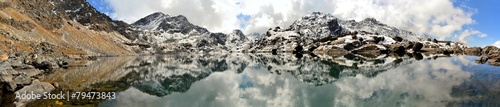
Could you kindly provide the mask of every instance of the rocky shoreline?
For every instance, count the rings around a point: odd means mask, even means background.
[[[20,93],[33,91],[36,94],[41,94],[45,92],[50,92],[59,87],[58,83],[54,83],[40,82],[39,78],[40,79],[44,78],[44,76],[48,74],[53,73],[55,69],[67,69],[73,67],[87,67],[86,63],[89,60],[96,60],[98,57],[90,56],[71,56],[48,54],[44,51],[37,51],[30,53],[23,51],[24,52],[12,53],[0,52],[0,104],[5,105],[15,104],[15,106],[25,106],[25,104],[35,100],[18,99],[14,99],[14,97],[9,95],[16,92]]]
[[[480,58],[476,59],[476,62],[482,64],[486,63],[487,62],[491,65],[496,66],[500,66],[500,48],[498,48],[494,46],[486,46],[488,47],[480,48],[481,47],[470,48],[468,49],[469,53],[473,54],[475,56],[481,56]]]
[[[11,54],[1,52],[0,55],[0,83],[1,81],[0,88],[2,91],[0,93],[0,104],[7,104],[12,103],[16,106],[23,106],[35,100],[15,100],[11,95],[16,92],[31,91],[36,93],[51,92],[60,88],[59,83],[55,82],[51,83],[47,82],[40,82],[39,79],[43,79],[45,75],[54,73],[54,69],[65,69],[73,67],[86,67],[89,60],[96,60],[97,57],[80,56],[84,58],[57,57],[53,57],[49,55],[40,54],[26,54],[26,52]],[[438,54],[443,55],[462,55],[481,56],[475,61],[480,64],[484,64],[487,62],[491,65],[500,66],[499,61],[500,49],[492,46],[481,48],[477,47],[461,49],[462,48],[452,48],[448,49],[438,48],[430,48],[431,46],[424,45],[425,43],[400,42],[400,43],[388,45],[383,45],[371,43],[361,45],[352,49],[348,49],[347,46],[343,48],[339,48],[330,44],[323,44],[312,52],[299,52],[301,53],[287,52],[282,54],[295,54],[295,56],[303,54],[310,54],[314,57],[326,58],[325,57],[331,58],[344,57],[352,55],[365,59],[376,59],[380,57],[389,57],[402,58],[408,56],[412,56],[417,59],[421,59],[422,54],[430,55],[434,55]],[[325,43],[339,41],[334,39],[324,41],[327,42]]]

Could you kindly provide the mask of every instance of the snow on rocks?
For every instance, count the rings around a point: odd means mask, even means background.
[[[203,53],[218,52],[260,52],[277,54],[285,52],[298,53],[314,53],[338,56],[349,53],[356,54],[360,54],[373,58],[389,52],[396,52],[400,54],[408,52],[429,52],[442,53],[459,52],[466,46],[465,44],[445,41],[432,41],[430,37],[426,35],[398,29],[384,24],[372,18],[368,18],[362,21],[357,22],[353,20],[341,20],[329,14],[324,14],[316,11],[297,20],[287,28],[275,27],[269,29],[265,34],[253,33],[245,36],[240,30],[235,30],[226,34],[222,33],[213,33],[204,28],[192,24],[183,16],[172,16],[161,13],[154,13],[141,19],[133,24],[134,25],[129,32],[139,32],[138,37],[127,44],[133,45],[136,52],[147,51],[143,53],[162,53],[177,52],[181,51],[186,52],[199,52]]]

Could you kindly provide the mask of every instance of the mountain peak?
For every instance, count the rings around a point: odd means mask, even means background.
[[[194,30],[201,34],[205,33],[209,33],[207,29],[197,26],[189,22],[187,18],[186,17],[182,15],[172,16],[159,12],[155,12],[155,13],[149,15],[139,20],[132,24],[133,25],[143,29],[150,30],[161,30],[165,31],[169,33],[180,33],[185,34],[189,33]]]
[[[151,16],[165,16],[168,15],[163,13],[163,12],[156,12],[150,15]]]
[[[367,18],[362,21],[360,22],[365,23],[376,24],[380,24],[380,22],[374,18]]]
[[[301,34],[316,37],[326,36],[341,33],[342,29],[340,25],[339,27],[338,20],[339,19],[335,17],[330,14],[324,14],[320,12],[312,12],[314,13],[305,16],[295,21],[290,27],[291,30],[295,30]]]
[[[244,35],[242,31],[238,29],[236,29],[232,31],[233,34],[240,35]]]

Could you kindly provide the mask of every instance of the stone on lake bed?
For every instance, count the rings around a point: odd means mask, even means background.
[[[45,92],[50,92],[55,89],[55,87],[49,83],[45,82],[41,82],[38,80],[34,80],[31,85],[26,86],[21,89],[15,92],[18,93],[30,93],[32,92],[34,94],[43,94]],[[26,106],[26,104],[32,101],[34,101],[34,99],[18,99],[13,103],[17,106],[20,107]]]

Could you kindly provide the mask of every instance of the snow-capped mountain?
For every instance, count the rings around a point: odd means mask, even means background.
[[[141,52],[147,54],[161,53],[178,52],[216,52],[239,51],[243,49],[246,45],[249,40],[240,30],[235,30],[232,32],[227,34],[221,33],[213,33],[202,27],[194,25],[187,20],[187,18],[181,15],[175,16],[171,16],[158,12],[147,16],[143,18],[132,24],[133,26],[129,32],[138,32],[138,38],[133,39],[131,43],[126,43],[132,46],[137,46],[133,49],[137,52]]]
[[[178,92],[187,92],[190,88],[192,84],[210,76],[211,74],[221,72],[233,72],[237,74],[262,71],[263,70],[278,75],[287,73],[293,76],[299,80],[306,83],[317,86],[331,84],[342,78],[355,76],[359,74],[369,77],[374,77],[380,73],[392,68],[402,65],[410,64],[417,60],[408,57],[397,59],[393,58],[373,60],[367,60],[356,56],[335,58],[331,61],[326,61],[306,55],[302,58],[297,58],[292,54],[288,54],[280,56],[269,54],[246,54],[232,53],[234,54],[214,55],[179,55],[157,56],[147,56],[134,58],[123,67],[123,72],[130,73],[134,73],[135,78],[125,77],[131,79],[130,83],[139,90],[149,94],[161,97]]]
[[[381,50],[375,55],[369,55],[373,57],[392,51],[404,52],[410,48],[409,52],[420,51],[423,43],[429,44],[428,46],[435,44],[439,47],[445,46],[447,43],[439,44],[436,42],[430,42],[431,38],[424,34],[415,33],[408,31],[385,25],[373,18],[368,18],[362,21],[357,22],[353,20],[341,20],[329,14],[314,12],[297,20],[288,28],[274,27],[263,34],[253,33],[246,35],[239,30],[235,30],[226,34],[224,33],[214,33],[209,31],[205,28],[190,23],[183,15],[173,16],[158,12],[143,18],[132,24],[128,32],[137,32],[137,37],[132,38],[130,43],[125,43],[131,46],[135,52],[147,54],[179,52],[211,53],[238,52],[270,52],[274,53],[281,52],[289,52],[300,53],[305,52],[328,53],[334,49],[344,49],[348,53],[358,54],[359,53],[373,53],[364,51]],[[407,48],[393,51],[403,46]],[[411,49],[414,45],[418,45],[416,49]],[[451,43],[449,47],[455,47]],[[392,46],[397,43],[399,46]]]
[[[403,52],[417,44],[418,44],[417,48],[409,51],[409,52],[420,51],[423,43],[431,45],[435,44],[438,48],[443,46],[437,42],[429,43],[431,39],[428,35],[410,32],[411,31],[401,30],[394,27],[388,26],[379,22],[373,18],[368,18],[362,21],[357,22],[353,20],[341,20],[329,14],[325,14],[317,12],[316,11],[297,20],[288,28],[274,27],[267,31],[264,37],[255,41],[248,50],[251,52],[270,52],[274,53],[285,52],[294,52],[298,53],[305,52],[311,52],[332,53],[327,51],[332,50],[332,52],[353,53],[353,54],[362,53],[365,51],[377,50],[381,51],[376,53],[387,53],[387,51],[400,51],[395,49],[399,49]],[[408,47],[404,49],[400,49],[400,47]],[[368,54],[373,52],[364,52]]]
[[[425,34],[415,33],[405,30],[401,30],[394,27],[388,26],[382,23],[381,23],[374,18],[367,18],[362,21],[358,22],[357,22],[353,20],[340,20],[339,23],[345,31],[350,31],[365,32],[374,33],[380,35],[385,35],[390,37],[394,37],[398,36],[411,41],[424,41],[430,38],[429,36]]]
[[[164,14],[160,12],[156,12],[141,19],[137,21],[132,24],[133,25],[146,30],[151,30],[164,31],[170,33],[177,33],[188,34],[194,32],[196,32],[200,34],[205,34],[210,32],[205,28],[204,28],[194,25],[188,21],[186,17],[181,15],[176,16],[172,16]]]
[[[317,38],[325,36],[334,36],[339,35],[343,33],[356,32],[362,32],[374,34],[379,35],[385,35],[391,37],[401,36],[403,39],[407,39],[411,41],[422,41],[427,39],[431,37],[424,34],[414,33],[409,31],[403,30],[398,29],[394,27],[388,26],[380,22],[373,18],[367,18],[363,21],[357,22],[353,20],[341,20],[334,16],[330,14],[325,14],[318,12],[313,12],[313,13],[305,16],[295,21],[290,27],[288,31],[294,31],[301,35],[314,37]]]

